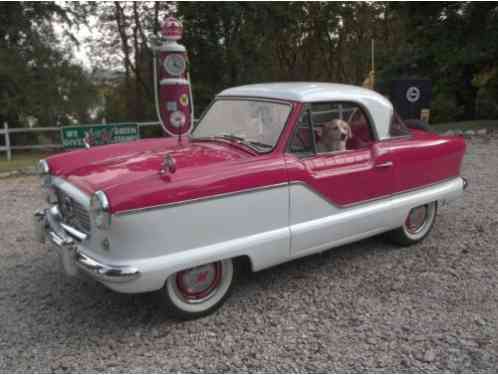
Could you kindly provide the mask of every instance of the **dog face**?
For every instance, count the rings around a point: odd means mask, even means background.
[[[341,141],[345,141],[350,138],[352,138],[351,130],[349,126],[344,120],[335,119],[323,125],[322,136],[325,141],[329,140],[335,142]]]

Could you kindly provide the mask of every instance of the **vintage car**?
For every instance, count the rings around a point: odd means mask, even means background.
[[[459,174],[466,146],[463,137],[445,137],[421,130],[406,128],[387,99],[374,91],[354,86],[323,83],[270,83],[230,88],[218,94],[189,136],[152,139],[102,146],[59,154],[40,161],[39,168],[49,207],[35,213],[35,225],[41,242],[46,238],[60,253],[65,272],[70,275],[87,274],[116,292],[133,293],[156,291],[172,312],[184,318],[194,318],[207,314],[221,305],[228,295],[241,260],[249,263],[252,270],[257,271],[294,259],[386,232],[391,239],[402,245],[414,244],[427,236],[434,223],[439,203],[459,199],[467,183]],[[339,148],[326,149],[328,136]],[[330,124],[342,125],[325,131]]]

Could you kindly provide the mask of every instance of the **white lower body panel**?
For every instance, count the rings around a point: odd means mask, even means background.
[[[304,185],[300,184],[292,185],[290,190],[291,202],[290,228],[291,232],[291,251],[292,257],[296,257],[358,240],[399,227],[403,224],[411,208],[431,202],[442,200],[448,201],[458,198],[463,191],[463,182],[462,178],[457,178],[421,189],[399,194],[367,203],[344,208],[339,208],[331,204]]]
[[[197,202],[176,207],[169,207],[116,217],[113,221],[113,235],[128,233],[119,240],[111,240],[111,246],[122,245],[111,249],[110,255],[84,248],[80,249],[99,261],[120,266],[132,266],[140,271],[140,278],[124,283],[103,282],[108,287],[119,292],[132,293],[152,291],[162,288],[168,276],[183,269],[223,259],[244,256],[249,256],[254,272],[280,263],[374,235],[401,226],[411,208],[434,201],[458,199],[463,190],[463,179],[456,178],[432,186],[355,206],[342,208],[334,206],[304,185],[293,184],[216,199]]]

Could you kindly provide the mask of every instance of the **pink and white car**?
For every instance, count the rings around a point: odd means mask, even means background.
[[[219,307],[228,295],[237,271],[237,262],[242,259],[249,262],[254,272],[294,259],[385,232],[402,246],[415,243],[427,236],[434,223],[439,202],[459,199],[467,183],[459,174],[466,146],[462,137],[444,137],[420,130],[408,129],[394,113],[391,103],[376,92],[354,86],[320,83],[273,83],[250,85],[228,89],[219,93],[190,136],[141,140],[129,143],[101,146],[56,155],[40,162],[41,176],[50,206],[35,213],[36,227],[41,241],[46,238],[58,249],[67,275],[87,274],[113,290],[125,293],[157,291],[174,313],[186,318],[194,318],[208,313]],[[345,120],[352,130],[343,151],[316,152],[322,125],[334,119]]]

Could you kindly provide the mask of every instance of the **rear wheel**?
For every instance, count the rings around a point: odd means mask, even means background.
[[[166,303],[168,309],[176,316],[182,319],[193,319],[207,315],[221,306],[228,296],[233,282],[234,270],[232,259],[228,259],[195,267],[178,272],[170,276],[167,280],[161,292],[163,298]]]
[[[433,202],[410,209],[408,214],[402,226],[388,233],[389,238],[394,242],[401,245],[406,246],[417,243],[425,238],[430,232],[434,224],[437,212],[437,202]]]

